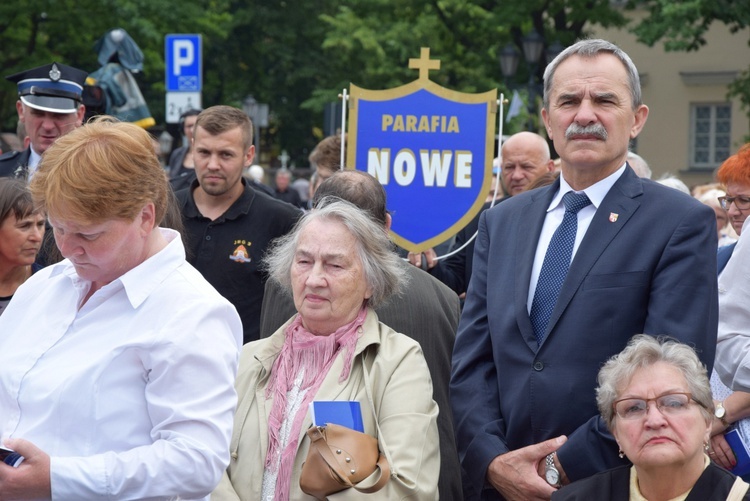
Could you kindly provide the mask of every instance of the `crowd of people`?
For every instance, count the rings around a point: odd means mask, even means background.
[[[750,500],[749,465],[737,445],[750,443],[750,232],[743,228],[750,210],[750,144],[741,148],[718,168],[715,182],[688,190],[667,179],[652,181],[647,162],[627,149],[646,124],[650,109],[643,103],[638,72],[630,57],[610,41],[582,40],[562,51],[545,69],[542,115],[546,136],[522,131],[503,141],[493,172],[495,180],[482,211],[454,238],[447,258],[432,249],[401,259],[388,236],[392,220],[383,186],[365,171],[341,169],[341,136],[326,137],[310,155],[313,177],[297,191],[290,170],[279,169],[270,188],[255,160],[252,122],[241,109],[220,105],[185,112],[180,120],[186,143],[174,152],[165,171],[144,128],[103,115],[83,123],[82,91],[86,73],[56,62],[8,77],[18,85],[18,116],[28,135],[26,150],[0,156],[0,366],[0,446],[14,453],[13,464],[0,464],[0,499],[130,499],[315,500],[306,483],[323,423],[317,423],[310,406],[323,400],[355,403],[362,420],[361,432],[378,440],[374,464],[354,464],[355,455],[331,442],[329,454],[353,474],[366,471],[355,484],[335,473],[342,487],[316,496],[332,499],[503,500]]]

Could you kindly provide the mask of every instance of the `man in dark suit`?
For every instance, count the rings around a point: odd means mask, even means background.
[[[448,395],[448,382],[450,374],[450,361],[459,315],[459,297],[439,281],[428,274],[404,262],[403,264],[409,280],[402,295],[376,310],[380,321],[397,331],[411,337],[420,343],[433,381],[433,397],[439,407],[438,424],[440,439],[441,463],[440,479],[438,484],[440,499],[460,500],[462,495],[460,468],[456,451]],[[318,186],[313,199],[313,208],[324,198],[330,196],[346,200],[367,211],[373,219],[383,225],[386,232],[390,227],[391,218],[386,209],[386,194],[381,184],[372,176],[364,172],[355,170],[335,171],[335,173]],[[261,312],[261,337],[268,337],[296,312],[291,297],[284,295],[272,281],[267,281]]]
[[[596,375],[602,363],[623,349],[633,334],[670,335],[693,346],[710,371],[714,356],[717,329],[716,230],[713,210],[690,197],[636,176],[626,162],[629,141],[637,136],[646,122],[648,108],[642,104],[638,73],[630,58],[615,45],[602,40],[583,40],[563,51],[545,70],[542,119],[561,159],[561,177],[552,185],[516,195],[482,214],[476,243],[473,271],[454,349],[451,383],[451,398],[459,455],[468,480],[467,497],[475,499],[547,500],[559,485],[622,464],[616,443],[599,416],[595,401]],[[552,288],[552,275],[561,278],[551,300],[542,300]],[[560,261],[562,237],[568,236],[567,256]],[[584,201],[574,208],[569,199]]]
[[[0,177],[15,177],[28,179],[32,176],[43,153],[59,137],[82,125],[85,108],[82,102],[82,92],[87,73],[81,70],[58,63],[52,63],[8,76],[5,78],[17,84],[19,98],[16,104],[19,120],[23,124],[30,141],[30,146],[21,152],[9,152],[0,156]]]

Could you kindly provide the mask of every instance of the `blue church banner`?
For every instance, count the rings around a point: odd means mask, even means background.
[[[419,79],[397,88],[375,91],[350,85],[346,167],[365,171],[377,178],[386,190],[388,207],[393,219],[392,240],[409,251],[420,252],[447,240],[470,222],[480,211],[491,185],[497,106],[497,90],[476,94],[460,93],[443,87],[429,80],[428,71],[439,68],[439,61],[429,59],[429,49],[423,48],[420,59],[410,59],[410,67],[419,69]]]

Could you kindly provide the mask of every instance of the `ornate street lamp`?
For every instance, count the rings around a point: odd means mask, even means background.
[[[529,118],[527,130],[534,131],[534,117],[536,113],[536,76],[538,64],[540,58],[544,47],[544,39],[537,31],[533,31],[522,37],[522,44],[525,60],[529,68],[528,93],[528,106]]]
[[[513,44],[509,43],[500,51],[499,59],[502,75],[506,80],[511,79],[515,76],[519,60],[519,52]]]
[[[544,64],[548,64],[565,48],[557,40],[544,50],[545,42],[544,37],[534,30],[522,37],[522,43],[523,55],[529,71],[528,85],[528,111],[529,115],[528,130],[534,131],[534,117],[536,113],[536,97],[540,92],[541,85],[537,83],[537,70],[543,52],[545,56]],[[516,73],[520,57],[520,51],[510,42],[500,51],[499,60],[502,74],[506,81],[512,80]]]
[[[534,30],[522,38],[522,44],[525,61],[531,65],[537,65],[544,47],[544,38]]]

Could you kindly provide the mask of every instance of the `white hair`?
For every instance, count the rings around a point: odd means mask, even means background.
[[[688,195],[691,195],[690,191],[686,184],[682,181],[673,175],[669,174],[665,174],[664,176],[656,181],[661,184],[677,190],[682,192]]]
[[[639,155],[631,151],[628,151],[627,158],[628,163],[638,176],[638,177],[650,179],[652,175],[652,172],[647,162]]]
[[[249,167],[248,172],[249,177],[253,180],[259,183],[263,181],[264,174],[264,170],[262,166],[256,164]]]

